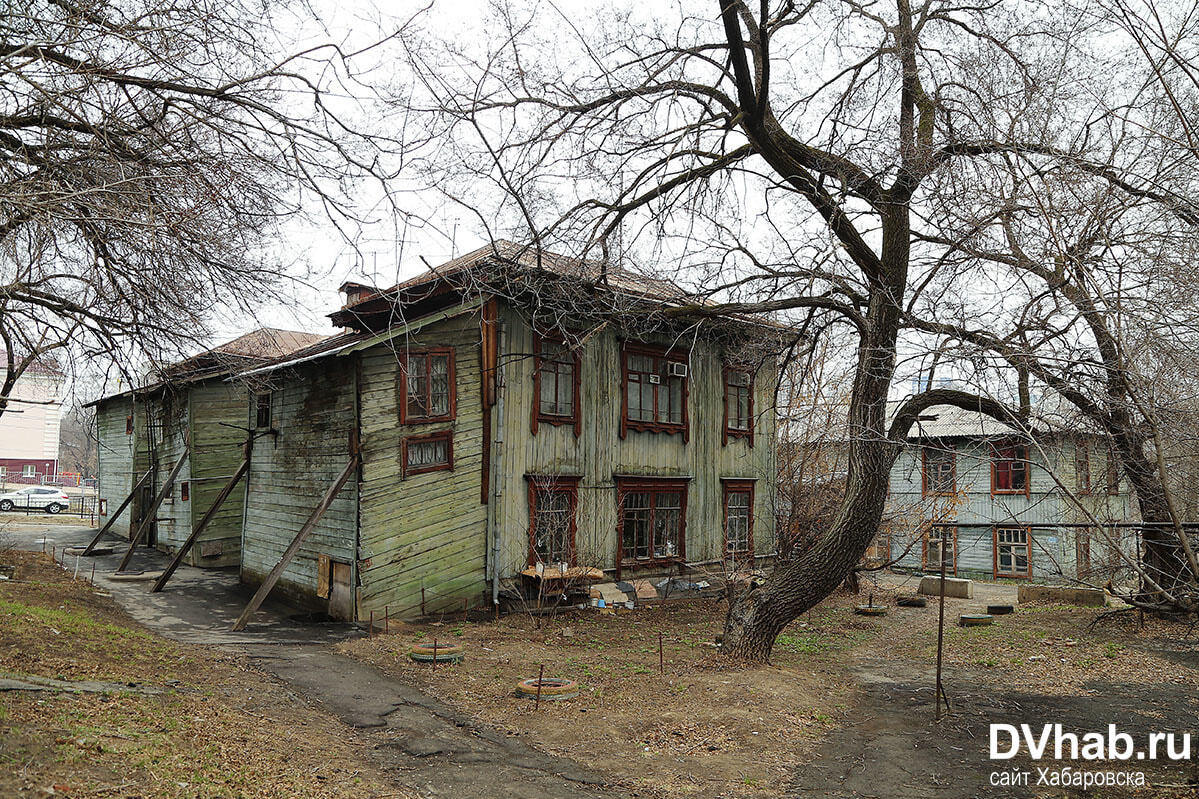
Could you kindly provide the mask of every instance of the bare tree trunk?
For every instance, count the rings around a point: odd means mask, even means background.
[[[723,651],[734,658],[750,661],[767,661],[777,636],[788,624],[831,594],[858,563],[878,531],[886,499],[889,474],[901,447],[887,433],[886,404],[895,365],[895,350],[907,263],[907,213],[898,212],[883,240],[885,257],[875,286],[860,337],[848,418],[849,451],[846,493],[835,519],[817,544],[794,559],[779,562],[761,586],[747,588],[731,603],[724,627]]]

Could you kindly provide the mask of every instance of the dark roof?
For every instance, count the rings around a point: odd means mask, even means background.
[[[473,281],[485,284],[500,277],[502,269],[516,275],[542,274],[574,281],[635,300],[648,300],[656,303],[714,305],[708,298],[685,290],[672,281],[633,271],[592,259],[583,259],[504,240],[497,240],[362,299],[330,315],[337,326],[353,326],[364,316],[384,312],[394,304],[409,305],[431,297],[447,288],[462,290]]]
[[[330,337],[317,334],[273,328],[259,328],[215,347],[160,369],[153,380],[143,386],[103,397],[86,405],[90,406],[109,399],[155,391],[168,385],[189,383],[232,374],[259,364],[286,357],[291,353],[319,345]]]

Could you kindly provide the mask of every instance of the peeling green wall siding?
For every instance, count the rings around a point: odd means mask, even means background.
[[[363,464],[362,470],[359,617],[386,609],[396,616],[420,615],[423,587],[426,611],[461,608],[464,600],[477,606],[485,592],[486,508],[480,501],[483,436],[480,385],[479,314],[467,313],[370,348],[361,353],[360,391]],[[400,425],[398,401],[399,357],[404,350],[448,346],[455,348],[456,418],[450,422]],[[403,477],[401,445],[404,436],[453,430],[453,469]]]
[[[230,477],[235,473],[242,460],[248,420],[249,395],[245,387],[222,380],[213,380],[192,386],[189,393],[190,429],[192,444],[190,471],[190,512],[192,530],[198,524]],[[186,557],[185,563],[207,567],[233,566],[240,562],[241,530],[246,488],[244,478],[222,505]]]
[[[774,552],[775,426],[773,370],[760,370],[754,387],[755,439],[752,448],[744,439],[731,439],[723,446],[723,359],[715,346],[702,341],[690,346],[676,345],[674,352],[690,350],[689,399],[689,441],[677,434],[630,431],[620,440],[622,342],[610,328],[588,340],[581,354],[581,435],[576,438],[572,427],[540,425],[535,435],[530,431],[534,396],[533,333],[523,316],[507,308],[501,314],[507,328],[503,357],[505,382],[503,496],[499,510],[503,541],[500,565],[501,577],[513,576],[527,565],[529,516],[526,474],[580,476],[576,542],[580,562],[608,569],[617,566],[617,474],[663,477],[689,477],[686,519],[686,560],[695,563],[720,559],[723,554],[723,478],[755,479],[754,546],[759,555]],[[623,576],[638,576],[638,572],[626,569]],[[645,343],[666,345],[664,340]]]
[[[276,379],[278,387],[272,392],[272,425],[279,433],[260,437],[255,444],[246,492],[245,523],[242,538],[241,576],[248,583],[258,583],[268,574],[349,461],[351,436],[355,426],[355,379],[353,359],[328,359],[284,371]],[[311,606],[324,602],[316,597],[318,555],[325,554],[336,560],[353,563],[357,524],[357,482],[351,479],[341,490],[326,513],[283,572],[277,590]],[[250,410],[248,397],[244,419],[249,419]]]
[[[133,400],[127,397],[105,400],[96,406],[96,421],[98,441],[98,467],[99,475],[98,496],[106,500],[106,509],[113,514],[129,494],[140,473],[135,474],[133,468],[134,436],[127,433],[127,417],[136,412]],[[132,515],[132,508],[126,508],[110,529],[116,535],[129,538]],[[109,521],[109,515],[98,516],[98,522],[101,527]]]

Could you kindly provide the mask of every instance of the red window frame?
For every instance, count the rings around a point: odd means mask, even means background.
[[[752,448],[754,441],[754,374],[751,368],[733,365],[726,365],[722,371],[724,418],[724,423],[722,444],[726,446],[730,438],[745,438]],[[736,428],[731,425],[731,412],[735,405],[731,400],[731,393],[743,391],[747,394],[747,416],[745,428]],[[745,375],[748,379],[747,386],[735,386],[730,383],[730,379],[733,374]]]
[[[398,401],[400,424],[421,424],[451,421],[456,418],[456,369],[454,348],[450,347],[413,349],[401,353],[399,361]],[[447,370],[448,392],[447,413],[436,415],[409,415],[408,410],[408,377],[415,362],[420,362],[425,378],[425,393],[426,407],[431,407],[431,359],[436,356],[443,356],[447,358]]]
[[[753,534],[755,515],[755,484],[753,480],[727,479],[722,481],[723,497],[722,503],[723,509],[722,519],[723,545],[723,558],[736,561],[743,558],[752,563],[755,552]],[[747,545],[746,550],[730,551],[728,534],[729,506],[730,497],[735,494],[744,494],[748,496]]]
[[[958,558],[958,537],[959,531],[957,525],[939,524],[930,524],[925,530],[923,537],[922,558],[922,570],[930,573],[930,566],[928,558],[930,535],[934,529],[943,531],[940,540],[944,540],[945,531],[950,531],[952,546],[952,561],[947,565],[946,573],[956,575]],[[932,571],[939,574],[941,566],[939,562],[932,567]]]
[[[930,449],[941,454],[948,454],[950,463],[950,482],[951,490],[947,491],[934,490],[929,471],[929,457],[930,447],[921,447],[921,462],[922,496],[954,496],[956,492],[956,450],[948,445],[939,445]]]
[[[626,344],[622,349],[622,365],[621,398],[622,408],[620,437],[625,438],[628,430],[647,432],[681,433],[685,442],[689,441],[689,411],[688,407],[690,370],[687,377],[679,378],[682,382],[681,391],[681,423],[662,422],[658,421],[658,392],[654,391],[654,421],[633,420],[629,418],[628,389],[630,381],[629,356],[642,356],[655,358],[655,367],[660,375],[664,372],[664,364],[671,362],[689,364],[687,356],[670,356],[669,351],[662,348],[640,345]]]
[[[180,484],[180,499],[185,502],[190,500],[189,481],[182,481]]]
[[[546,335],[534,334],[534,386],[531,430],[536,435],[540,423],[573,426],[575,437],[581,434],[580,394],[581,376],[581,359],[577,348],[571,348],[565,338]],[[541,380],[544,362],[542,356],[543,348],[546,343],[568,347],[568,352],[571,357],[572,385],[573,401],[570,415],[564,415],[547,413],[542,410],[541,397]]]
[[[679,563],[685,562],[686,550],[687,481],[667,478],[617,478],[617,565],[616,574],[618,579],[623,569]],[[680,493],[680,515],[678,537],[676,554],[672,556],[640,558],[626,558],[624,551],[624,520],[625,500],[630,493],[646,493],[652,494],[650,513],[650,526],[651,532],[655,521],[656,505],[656,494],[669,492]],[[649,551],[653,552],[653,539],[649,543]]]
[[[1090,469],[1089,446],[1085,440],[1076,440],[1074,454],[1075,488],[1080,495],[1090,495],[1092,491],[1092,485]]]
[[[1027,444],[1017,441],[1001,441],[993,444],[991,448],[991,495],[1029,495],[1031,479],[1028,456],[1029,449]],[[1024,476],[1024,485],[1019,488],[1011,488],[1012,476],[1016,471],[1022,471]],[[1005,471],[1007,475],[1008,488],[1000,487]],[[1018,464],[1020,469],[1013,469]]]
[[[1106,491],[1109,496],[1114,496],[1120,494],[1119,480],[1120,482],[1119,465],[1119,459],[1114,447],[1109,446],[1107,454],[1107,461],[1105,467],[1105,473]]]
[[[453,471],[453,433],[449,429],[426,434],[406,437],[402,439],[402,472],[403,478],[415,475],[439,471]],[[411,445],[430,442],[444,440],[446,444],[447,459],[445,463],[440,463],[412,468],[409,464],[409,453]]]
[[[1033,569],[1032,560],[1032,544],[1033,538],[1030,525],[996,525],[992,528],[993,542],[993,577],[998,578],[1002,577],[1020,579],[1031,578]],[[1000,572],[999,563],[999,534],[1000,530],[1023,530],[1026,538],[1026,555],[1027,571],[1023,573],[1011,572]]]
[[[126,435],[132,435],[134,430],[134,424],[133,415],[127,415],[126,420]]]
[[[529,541],[527,564],[532,567],[540,560],[536,548],[537,501],[539,494],[557,493],[566,494],[568,498],[570,519],[568,531],[569,535],[567,563],[571,566],[577,565],[577,548],[576,544],[578,496],[578,477],[548,476],[528,475]]]

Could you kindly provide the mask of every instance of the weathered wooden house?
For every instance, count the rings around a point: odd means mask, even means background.
[[[1088,581],[1121,568],[1118,549],[1134,552],[1133,529],[1116,525],[1134,523],[1138,518],[1127,482],[1121,480],[1118,462],[1103,438],[1066,419],[1037,423],[1030,435],[979,413],[941,405],[924,413],[892,470],[888,506],[891,535],[878,542],[901,566],[936,572],[944,550],[947,573],[973,577]]]
[[[246,582],[261,582],[282,561],[278,587],[293,598],[341,617],[406,616],[496,601],[502,591],[550,582],[589,568],[620,579],[746,566],[774,551],[774,354],[762,344],[779,330],[747,320],[704,314],[704,304],[665,281],[499,242],[384,291],[347,283],[345,307],[330,316],[344,333],[240,375],[251,387],[256,424],[267,433],[254,449],[245,507],[240,566]]]
[[[242,460],[248,425],[248,397],[245,385],[229,382],[229,376],[323,338],[310,334],[264,328],[168,367],[144,387],[108,396],[95,402],[99,460],[100,523],[128,539],[146,515],[160,491],[166,491],[143,535],[143,542],[172,554],[185,542]],[[189,564],[200,566],[230,566],[239,564],[244,492],[242,484],[224,501],[185,558]],[[122,509],[122,501],[132,493],[132,500]]]

